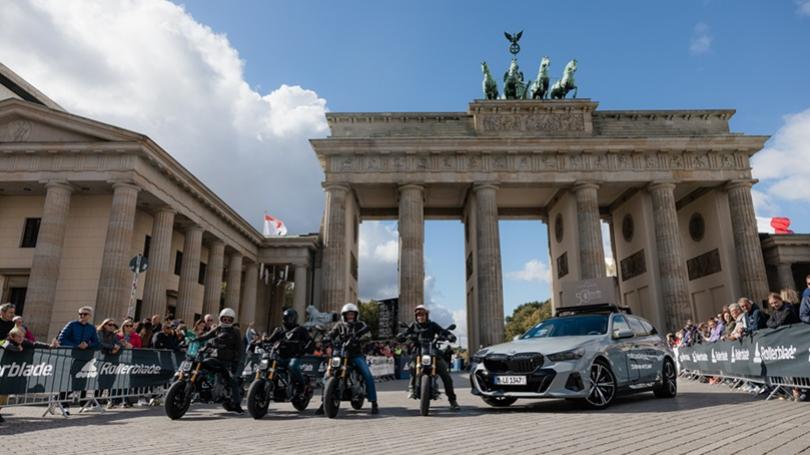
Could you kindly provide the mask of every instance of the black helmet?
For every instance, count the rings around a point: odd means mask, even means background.
[[[282,322],[283,326],[287,329],[291,329],[297,325],[297,320],[298,316],[296,310],[290,308],[284,311],[282,317]]]

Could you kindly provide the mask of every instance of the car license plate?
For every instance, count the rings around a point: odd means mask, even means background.
[[[494,385],[527,385],[527,380],[526,376],[495,376],[494,381]]]

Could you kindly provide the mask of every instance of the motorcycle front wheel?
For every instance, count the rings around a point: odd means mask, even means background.
[[[430,409],[430,403],[432,395],[431,386],[432,381],[430,376],[425,375],[421,377],[420,392],[420,414],[423,416],[428,416]]]
[[[340,378],[332,376],[326,381],[323,399],[324,411],[327,417],[331,418],[335,418],[338,413],[341,399],[339,390]]]
[[[177,381],[171,385],[166,394],[164,401],[164,407],[166,414],[170,419],[175,420],[180,419],[188,410],[190,403],[190,399],[186,396],[185,389],[187,385],[192,386],[184,381]]]
[[[250,385],[247,396],[247,405],[250,415],[255,419],[260,419],[267,414],[270,399],[270,395],[268,392],[268,386],[264,380],[256,380]]]

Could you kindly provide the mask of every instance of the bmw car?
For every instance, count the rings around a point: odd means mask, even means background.
[[[673,398],[677,392],[677,378],[674,355],[666,343],[649,322],[613,305],[592,305],[588,306],[557,309],[557,316],[541,322],[513,341],[485,348],[475,353],[471,360],[470,379],[473,394],[479,396],[488,404],[495,407],[507,407],[519,399],[554,398],[574,399],[591,408],[606,408],[618,394],[652,391],[658,398]]]

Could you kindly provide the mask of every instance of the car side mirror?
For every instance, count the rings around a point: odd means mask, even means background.
[[[446,328],[448,329],[446,330],[451,331],[456,329],[456,325],[454,324],[452,324]]]
[[[613,337],[616,339],[623,339],[630,338],[634,337],[634,333],[632,330],[626,329],[616,329],[613,333]]]

